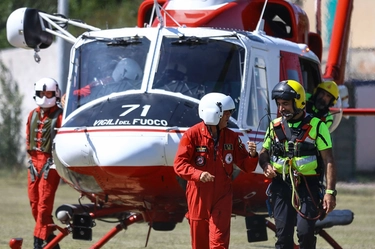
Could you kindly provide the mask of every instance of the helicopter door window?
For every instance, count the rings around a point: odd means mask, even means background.
[[[265,62],[262,58],[256,57],[253,72],[253,76],[251,80],[250,93],[250,100],[247,117],[247,125],[252,127],[256,127],[261,130],[266,130],[268,125],[269,119],[265,118],[269,112],[269,106],[268,95],[267,82]]]

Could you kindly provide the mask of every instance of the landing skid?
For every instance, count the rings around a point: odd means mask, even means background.
[[[343,249],[324,229],[338,225],[348,225],[353,221],[354,215],[352,211],[348,210],[334,210],[322,221],[318,221],[316,225],[316,234],[318,234],[334,249]],[[90,247],[90,249],[95,249],[102,248],[104,245],[121,231],[125,229],[132,224],[143,221],[143,215],[131,213],[123,219],[119,220],[119,223],[100,239],[100,240]],[[63,228],[54,224],[52,226],[56,227],[60,232],[55,238],[43,247],[43,249],[52,249],[69,234],[73,233],[73,238],[77,231],[81,233],[82,239],[87,237],[86,232],[91,229],[90,223],[83,217],[78,216],[83,219],[83,223],[90,224],[85,227],[78,226],[81,230],[77,229],[77,225],[73,223],[67,222],[65,228]],[[22,238],[12,238],[9,243],[11,249],[22,249]],[[265,219],[266,226],[274,232],[276,232],[276,225],[268,219]],[[90,213],[90,217],[94,219],[102,216],[110,210],[106,210],[104,213]],[[293,249],[299,249],[299,246],[295,244]],[[112,211],[120,211],[116,209],[109,209]]]
[[[138,214],[133,214],[126,218],[127,219],[122,220],[113,228],[106,234],[97,242],[92,246],[91,245],[90,249],[97,249],[102,247],[110,240],[115,236],[121,231],[125,229],[130,225],[143,220],[143,219],[142,215]],[[56,236],[52,241],[42,248],[45,249],[52,249],[64,238],[72,232],[71,228],[67,227],[63,228],[56,226],[57,228],[61,233]]]
[[[103,236],[100,240],[90,247],[90,249],[96,249],[101,248],[118,233],[132,224],[139,222],[143,220],[142,214],[131,214],[126,218],[122,220],[113,228],[109,232]],[[68,224],[65,228],[55,225],[52,226],[57,227],[55,228],[61,232],[51,241],[42,248],[44,249],[52,249],[61,241],[67,236],[73,232],[73,228],[72,224]],[[13,238],[9,243],[11,249],[22,249],[22,238]]]
[[[332,246],[333,249],[342,249],[342,247],[323,229],[325,228],[334,227],[332,226],[339,225],[350,225],[354,218],[354,215],[352,211],[348,210],[335,210],[330,213],[327,216],[323,221],[318,221],[316,225],[315,232],[317,234],[323,238],[328,244]],[[276,232],[276,228],[275,224],[268,220],[266,220],[266,226],[274,232]],[[294,244],[294,249],[299,249],[299,245]]]

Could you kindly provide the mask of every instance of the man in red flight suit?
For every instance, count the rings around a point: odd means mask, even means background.
[[[60,179],[60,178],[54,167],[52,159],[52,145],[53,139],[56,133],[55,128],[61,127],[62,117],[62,109],[58,107],[56,103],[60,98],[60,92],[58,84],[54,79],[48,78],[42,78],[34,84],[35,92],[34,99],[38,107],[33,110],[29,113],[26,129],[26,139],[27,151],[29,155],[28,192],[32,214],[36,222],[34,230],[34,249],[41,249],[44,241],[50,242],[54,237],[53,232],[54,228],[48,226],[48,224],[53,224],[52,214],[55,195]],[[53,248],[59,248],[58,245]]]
[[[258,162],[258,156],[256,150],[256,146],[254,142],[248,142],[249,153],[245,147],[237,133],[227,128],[227,124],[231,115],[235,108],[233,99],[229,96],[219,93],[209,93],[202,98],[199,107],[199,117],[204,120],[187,130],[181,139],[175,159],[174,164],[174,169],[177,175],[187,181],[186,194],[188,209],[186,217],[189,221],[190,226],[192,249],[225,249],[229,247],[230,233],[230,227],[232,208],[232,176],[234,164],[246,172],[251,172],[255,170]]]

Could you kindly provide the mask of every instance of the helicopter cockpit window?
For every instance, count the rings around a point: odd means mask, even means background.
[[[160,58],[154,80],[153,89],[160,89],[183,94],[195,98],[200,99],[206,94],[210,92],[220,92],[231,96],[234,100],[237,108],[239,104],[241,85],[241,81],[243,73],[244,55],[244,49],[240,46],[227,40],[219,40],[193,37],[176,38],[164,37],[161,48],[160,54]],[[236,117],[236,112],[233,117]]]
[[[269,110],[268,94],[266,72],[265,61],[261,58],[255,57],[253,72],[253,76],[251,80],[250,99],[247,118],[247,125],[254,127],[257,127],[257,129],[266,131],[269,123],[269,119],[267,117]]]
[[[69,92],[68,107],[67,111],[69,112],[88,102],[115,92],[140,89],[142,81],[144,68],[148,51],[151,42],[146,38],[140,37],[126,39],[118,40],[108,39],[96,40],[92,42],[86,43],[79,47],[75,52],[74,69],[71,86],[68,88]]]

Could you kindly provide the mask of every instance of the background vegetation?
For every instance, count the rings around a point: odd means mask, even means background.
[[[25,146],[22,146],[21,135],[21,126],[23,127],[21,123],[21,108],[23,97],[20,93],[18,84],[13,79],[11,74],[0,60],[0,133],[0,156],[1,168],[11,169],[15,171],[19,170],[22,167],[24,159],[24,153],[20,153],[20,150],[24,150]]]

